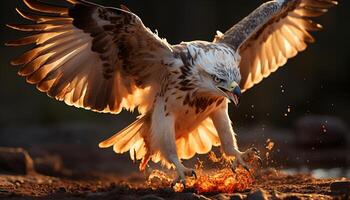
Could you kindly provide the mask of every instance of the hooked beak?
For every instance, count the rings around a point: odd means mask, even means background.
[[[232,82],[227,88],[222,87],[218,87],[218,91],[219,90],[224,94],[222,95],[229,99],[232,103],[234,103],[236,107],[238,107],[240,102],[241,90],[237,83],[236,82]]]

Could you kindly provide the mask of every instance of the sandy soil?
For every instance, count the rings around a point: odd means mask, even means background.
[[[261,171],[261,173],[256,177],[252,186],[248,189],[242,192],[229,194],[217,193],[213,193],[197,194],[192,188],[188,188],[181,192],[175,192],[169,187],[164,187],[154,190],[149,187],[141,176],[135,176],[122,180],[121,178],[110,175],[103,174],[97,175],[93,178],[78,177],[66,178],[61,178],[45,176],[34,173],[26,176],[4,175],[0,175],[0,198],[12,200],[19,199],[38,199],[42,200],[61,199],[78,199],[88,199],[92,200],[99,199],[104,199],[108,200],[117,199],[182,199],[349,199],[350,180],[342,179],[315,179],[307,175],[286,175],[271,169]],[[337,186],[337,182],[342,184],[344,185]]]
[[[90,200],[101,199],[105,200],[126,199],[160,200],[165,199],[215,199],[219,200],[236,199],[350,199],[350,179],[316,179],[307,174],[287,175],[273,169],[264,169],[255,174],[254,178],[247,188],[239,192],[235,191],[229,194],[220,192],[200,193],[192,187],[187,187],[183,192],[175,192],[168,182],[160,187],[147,184],[146,176],[137,171],[138,165],[130,161],[129,155],[115,155],[112,150],[101,150],[96,147],[96,141],[100,141],[107,136],[103,135],[97,137],[96,133],[104,132],[100,126],[75,125],[72,127],[65,124],[61,126],[47,127],[28,127],[25,132],[22,128],[0,129],[0,199],[12,200],[19,199],[52,200],[77,200],[86,199]],[[336,143],[314,149],[314,144],[298,143],[294,134],[277,131],[269,131],[265,133],[266,138],[271,138],[275,145],[272,152],[266,139],[257,140],[260,136],[251,131],[252,134],[242,134],[240,138],[241,149],[247,149],[251,143],[260,144],[259,148],[266,157],[264,166],[275,167],[297,168],[305,165],[314,169],[339,166],[349,169],[349,155],[350,149],[346,146]],[[198,160],[208,160],[208,155],[202,155],[184,164],[189,167],[193,167]],[[325,141],[331,141],[331,138],[341,138],[330,134],[330,129]],[[205,169],[214,169],[209,164]],[[23,148],[10,148],[19,146]]]

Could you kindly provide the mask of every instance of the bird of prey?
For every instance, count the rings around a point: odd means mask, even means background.
[[[228,113],[229,101],[237,106],[242,93],[261,81],[307,47],[307,43],[315,42],[310,32],[322,29],[320,25],[310,19],[321,15],[338,2],[334,0],[275,0],[264,3],[225,33],[218,32],[213,41],[193,41],[172,45],[145,27],[140,18],[123,5],[119,8],[106,7],[83,0],[67,0],[65,5],[54,5],[38,0],[22,0],[31,11],[16,10],[22,17],[36,23],[28,25],[8,24],[9,28],[37,33],[7,43],[8,47],[35,44],[33,48],[12,61],[11,65],[22,65],[18,75],[25,76],[28,83],[36,85],[37,89],[51,97],[70,105],[98,112],[118,114],[123,109],[132,110],[137,109],[140,115],[136,121],[115,135],[99,144],[101,148],[112,147],[116,153],[130,152],[131,159],[141,160],[140,169],[144,170],[150,160],[161,163],[165,166],[175,168],[178,175],[177,181],[185,182],[186,177],[194,174],[194,170],[185,167],[182,163],[182,159],[190,159],[196,154],[204,154],[209,152],[213,146],[220,146],[224,155],[232,159],[233,169],[239,165],[249,169],[248,161],[258,158],[256,149],[239,150]]]

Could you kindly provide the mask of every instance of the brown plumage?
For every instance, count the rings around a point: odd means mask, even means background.
[[[215,41],[229,44],[235,49],[240,52],[241,59],[240,68],[242,79],[240,85],[243,90],[247,90],[268,76],[286,63],[288,59],[297,55],[297,53],[306,49],[308,43],[313,43],[314,39],[309,32],[321,30],[322,26],[314,22],[309,18],[317,17],[322,15],[328,11],[327,9],[337,5],[337,1],[333,0],[295,0],[291,1],[283,1],[282,5],[275,1],[271,1],[264,4],[257,9],[251,14],[234,26],[224,34],[217,37]]]
[[[36,0],[23,0],[30,11],[16,10],[22,17],[36,23],[29,25],[12,24],[7,26],[13,29],[26,32],[36,32],[31,35],[7,43],[8,46],[34,45],[33,49],[12,60],[11,64],[22,66],[18,74],[25,77],[28,83],[35,84],[39,90],[56,99],[71,105],[99,112],[118,113],[124,108],[130,110],[137,108],[141,115],[136,121],[110,138],[100,143],[101,148],[112,147],[116,153],[130,152],[131,159],[141,160],[140,169],[144,170],[149,161],[160,162],[168,167],[175,167],[180,177],[175,181],[185,181],[185,177],[195,172],[183,166],[180,159],[189,159],[195,155],[208,153],[213,147],[221,145],[223,153],[230,158],[234,158],[233,169],[239,164],[248,169],[247,160],[258,159],[255,148],[243,152],[239,151],[236,139],[228,113],[228,99],[237,105],[241,94],[241,88],[245,91],[253,86],[285,64],[287,60],[306,48],[306,43],[315,41],[309,32],[318,30],[322,27],[308,19],[321,15],[338,2],[332,0],[276,0],[265,3],[225,33],[218,33],[213,42],[195,41],[172,46],[145,27],[140,19],[125,6],[120,9],[101,6],[84,0],[66,0],[67,6],[56,6]]]
[[[64,101],[68,104],[100,112],[119,113],[122,107],[129,109],[139,106],[141,110],[147,110],[144,104],[133,99],[132,95],[136,93],[144,98],[148,95],[144,88],[150,86],[153,80],[152,73],[156,73],[161,66],[149,67],[155,62],[160,62],[158,55],[171,56],[171,50],[167,43],[163,41],[147,29],[136,15],[121,9],[106,8],[84,1],[67,1],[73,4],[69,8],[51,5],[35,0],[24,0],[24,2],[33,12],[25,12],[17,9],[18,13],[25,18],[38,23],[34,25],[22,25],[12,24],[7,27],[22,31],[37,31],[37,34],[8,42],[7,46],[18,46],[36,44],[37,46],[11,62],[14,65],[23,65],[18,75],[27,77],[27,81],[32,84],[36,84],[39,90],[59,100]]]

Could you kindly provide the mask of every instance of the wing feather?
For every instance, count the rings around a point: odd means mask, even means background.
[[[159,88],[161,75],[168,71],[163,64],[163,59],[175,59],[170,46],[166,41],[161,39],[144,26],[141,20],[129,10],[103,7],[83,0],[67,0],[68,6],[58,6],[36,0],[22,0],[30,11],[16,10],[23,17],[37,24],[11,24],[7,26],[16,30],[37,33],[7,43],[8,46],[19,46],[35,44],[35,47],[22,55],[12,60],[11,65],[23,65],[18,73],[26,78],[28,83],[35,84],[39,90],[58,100],[63,101],[70,105],[100,112],[118,113],[122,108],[133,109],[138,106],[141,111],[146,112]]]
[[[241,57],[240,69],[242,78],[241,83],[241,89],[247,90],[268,76],[286,63],[288,59],[296,56],[299,52],[304,51],[307,47],[307,43],[311,43],[315,41],[310,32],[320,30],[322,26],[312,21],[310,18],[320,16],[327,12],[330,7],[337,5],[337,1],[333,0],[281,0],[279,1],[271,1],[264,4],[243,20],[233,27],[222,36],[218,37],[215,41],[229,44],[240,53]]]
[[[53,13],[58,14],[63,16],[67,16],[68,14],[68,9],[64,7],[56,6],[58,5],[53,6],[49,4],[47,4],[43,2],[39,2],[35,0],[23,0],[23,1],[26,5],[28,7],[32,10],[35,11],[37,11],[45,13],[49,13],[49,14]]]

